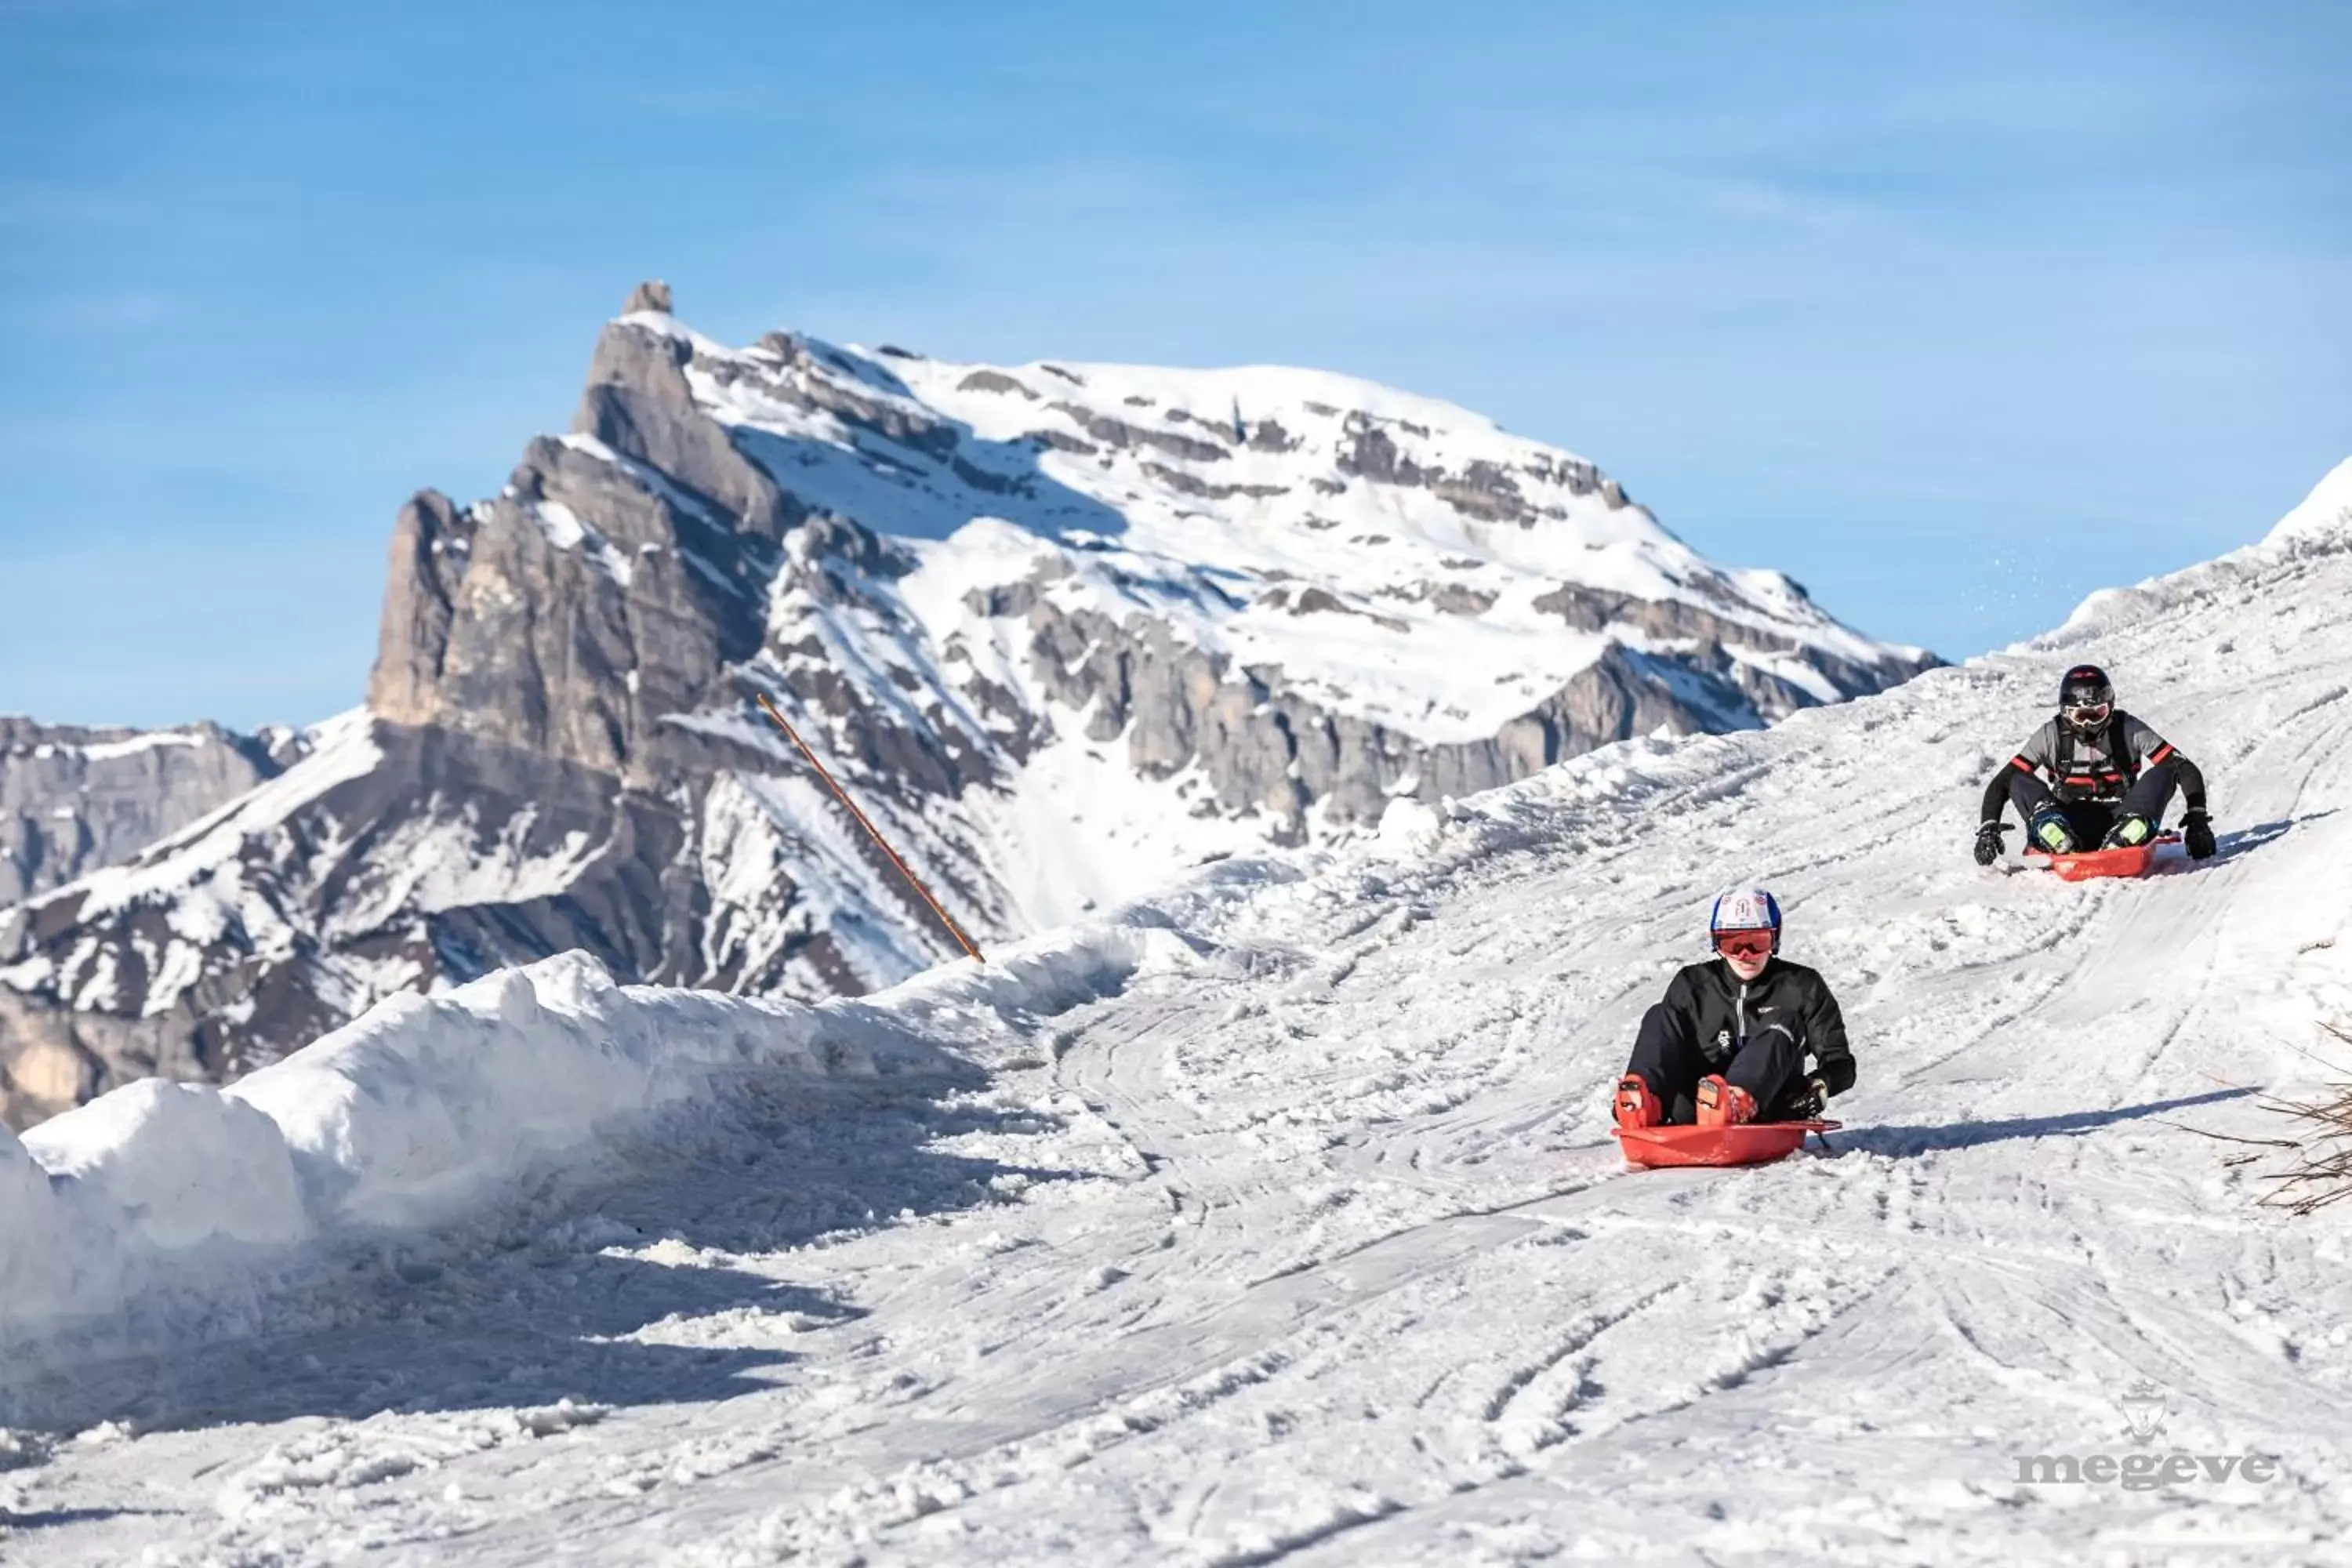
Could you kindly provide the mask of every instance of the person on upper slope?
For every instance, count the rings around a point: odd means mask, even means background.
[[[2186,805],[2181,834],[2189,857],[2203,860],[2217,848],[2206,811],[2205,782],[2198,767],[2140,720],[2116,708],[2108,676],[2099,667],[2081,664],[2068,670],[2061,682],[2058,715],[2042,725],[2021,750],[1998,771],[1986,787],[1973,853],[1978,865],[1991,866],[2002,854],[2002,806],[2015,804],[2032,847],[2056,855],[2085,849],[2137,847],[2156,837],[2164,808],[2177,786]]]
[[[1839,1005],[1817,971],[1780,959],[1781,913],[1771,893],[1759,889],[1725,893],[1715,901],[1708,927],[1717,959],[1682,968],[1670,982],[1664,998],[1643,1015],[1628,1069],[1616,1089],[1612,1113],[1619,1126],[1647,1127],[1667,1124],[1722,1125],[1804,1119],[1819,1114],[1830,1097],[1852,1088],[1856,1074]]]

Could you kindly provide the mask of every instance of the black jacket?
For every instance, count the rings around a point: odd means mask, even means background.
[[[1822,1078],[1832,1094],[1843,1093],[1854,1084],[1855,1069],[1840,1008],[1818,971],[1774,957],[1755,982],[1741,983],[1721,958],[1691,965],[1675,973],[1662,1004],[1678,1029],[1686,1028],[1693,1043],[1717,1068],[1729,1059],[1739,1041],[1763,1025],[1786,1025],[1801,1047],[1815,1058],[1813,1072]]]

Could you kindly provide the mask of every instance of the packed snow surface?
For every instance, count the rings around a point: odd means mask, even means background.
[[[2350,1063],[2319,1029],[2352,1004],[2352,523],[2340,495],[2254,550],[2097,599],[2044,640],[1761,731],[1614,746],[1445,812],[1403,802],[1367,846],[1223,863],[1150,901],[865,1001],[800,1009],[611,986],[566,960],[377,1013],[228,1093],[135,1086],[1,1146],[1,1551],[12,1563],[2338,1563],[2352,1509],[2352,1219],[2263,1205],[2283,1155],[2201,1135],[2277,1136],[2263,1095],[2307,1095]],[[1830,1151],[1750,1171],[1625,1173],[1605,1132],[1605,1088],[1721,885],[1752,880],[1781,895],[1790,956],[1822,969],[1843,1000],[1862,1074]],[[2140,881],[2074,884],[1967,858],[1979,789],[2045,711],[2056,670],[2087,658],[2208,773],[2222,853]],[[2021,1464],[2179,1456],[2145,1483],[2032,1480]]]

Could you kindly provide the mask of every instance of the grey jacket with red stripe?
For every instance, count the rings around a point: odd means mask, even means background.
[[[2117,802],[2147,768],[2171,763],[2188,809],[2201,810],[2205,807],[2205,784],[2197,766],[2137,717],[2117,709],[2102,730],[2088,737],[2072,733],[2056,717],[2045,722],[1989,783],[1981,805],[1981,819],[1988,823],[1998,821],[2009,799],[2011,770],[2048,774],[2053,793],[2062,801]]]

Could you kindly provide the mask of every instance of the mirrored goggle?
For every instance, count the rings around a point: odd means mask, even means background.
[[[1773,947],[1773,934],[1768,930],[1726,931],[1717,933],[1714,940],[1716,951],[1726,956],[1754,958],[1769,954]]]
[[[2064,710],[2064,715],[2069,721],[2078,723],[2096,723],[2105,721],[2111,715],[2112,704],[2106,702],[2069,704]]]

